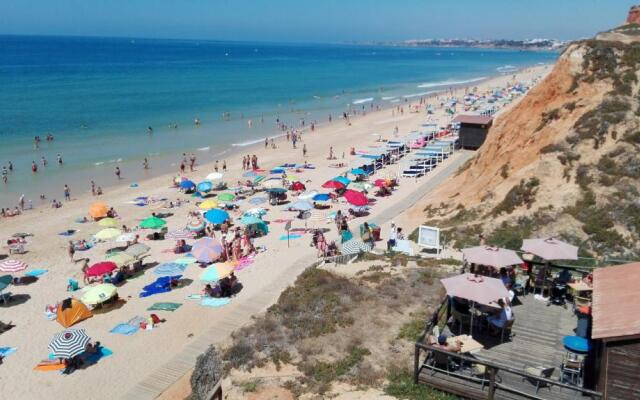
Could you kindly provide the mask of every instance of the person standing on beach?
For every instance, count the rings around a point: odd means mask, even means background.
[[[115,174],[118,180],[119,179],[120,181],[121,177],[121,172],[119,166],[116,166],[115,170]]]
[[[70,195],[70,189],[68,185],[66,183],[64,186],[63,192],[65,201],[69,201],[71,200]]]
[[[218,172],[219,169],[218,164],[218,160],[216,160],[214,166],[214,171],[217,172]]]
[[[38,167],[35,161],[32,161],[32,168],[31,168],[33,173],[37,173],[38,169]]]
[[[227,170],[226,160],[223,160],[222,169],[223,172],[226,172]]]
[[[268,138],[265,138],[265,143],[264,141],[265,149],[268,148],[269,143]]]
[[[25,196],[26,195],[22,194],[19,199],[19,205],[22,210],[24,210],[25,202]]]
[[[93,196],[97,195],[96,194],[96,188],[95,183],[92,179],[91,181],[91,191]]]
[[[61,166],[63,165],[63,160],[61,154],[58,153],[57,156],[57,161],[60,167]]]
[[[190,157],[190,170],[193,171],[196,163],[196,158],[195,154],[192,153]]]
[[[307,149],[306,144],[303,144],[303,150],[302,148],[303,156],[304,157],[306,157],[307,153]]]
[[[183,175],[185,173],[185,169],[186,167],[184,161],[182,162],[181,162],[180,166],[180,170]]]
[[[143,161],[143,167],[146,171],[147,170],[151,167],[149,167],[149,162],[147,158],[145,157]]]

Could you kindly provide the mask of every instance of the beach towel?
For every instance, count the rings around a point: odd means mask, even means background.
[[[183,304],[179,303],[165,302],[162,302],[158,303],[154,303],[151,307],[147,308],[147,311],[152,311],[156,310],[161,311],[170,311],[172,312],[178,309]]]
[[[16,348],[12,347],[0,347],[0,356],[4,358],[16,352],[17,350]]]
[[[139,325],[137,326],[133,326],[128,324],[122,323],[117,325],[111,330],[108,332],[115,334],[120,334],[128,336],[135,334],[139,329]]]
[[[42,276],[48,272],[48,270],[44,269],[34,269],[36,270],[27,271],[29,272],[25,273],[25,276],[36,277]]]
[[[248,256],[240,259],[238,263],[234,267],[234,271],[239,271],[253,264],[254,260],[253,261],[253,257]]]
[[[148,285],[143,287],[143,292],[140,293],[139,297],[146,297],[157,294],[169,292],[171,291],[171,281],[178,280],[183,276],[181,275],[177,275],[173,276],[167,276],[161,277],[157,279],[152,283]]]
[[[200,294],[191,294],[184,297],[188,300],[198,300],[202,299],[203,296]]]
[[[98,361],[102,359],[110,356],[113,355],[113,351],[110,349],[103,346],[100,346],[97,352],[96,353],[88,354],[84,353],[81,356],[87,363],[94,364],[98,362]]]
[[[203,298],[200,304],[203,306],[210,307],[220,307],[230,303],[231,300],[228,298]]]
[[[44,372],[53,371],[60,371],[65,369],[66,365],[63,363],[57,362],[53,362],[49,360],[44,360],[36,365],[32,370]]]
[[[292,240],[294,239],[298,239],[302,237],[302,235],[296,234],[291,234],[289,235],[284,235],[280,236],[279,240],[284,241],[288,240],[288,239]]]

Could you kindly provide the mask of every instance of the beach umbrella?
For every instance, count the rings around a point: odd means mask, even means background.
[[[135,261],[135,258],[129,254],[128,254],[124,252],[118,252],[108,256],[107,257],[108,261],[112,262],[119,266],[129,265]]]
[[[216,239],[208,237],[199,239],[192,247],[191,253],[199,262],[210,263],[216,261],[223,254],[224,250],[221,243]]]
[[[171,262],[167,263],[163,263],[154,268],[153,274],[160,276],[168,276],[181,275],[186,268],[188,264],[182,264]]]
[[[217,196],[217,198],[218,200],[224,202],[231,202],[235,200],[236,196],[230,193],[222,193]]]
[[[204,201],[198,206],[200,209],[207,210],[211,209],[216,208],[219,206],[218,202],[212,199],[208,199]]]
[[[193,232],[186,229],[182,229],[180,230],[176,230],[169,232],[165,235],[165,238],[175,240],[185,240],[192,239],[196,236]]]
[[[134,240],[136,235],[133,233],[124,233],[116,238],[115,241],[118,242],[125,243],[130,242]]]
[[[214,181],[216,180],[220,180],[223,178],[223,174],[218,172],[213,172],[206,176],[206,180]]]
[[[206,193],[210,192],[213,188],[214,187],[212,182],[210,181],[202,181],[204,182],[200,182],[197,186],[197,190],[200,192]]]
[[[182,180],[179,185],[180,189],[189,190],[191,190],[195,188],[196,186],[194,182],[190,180],[186,179],[184,180]]]
[[[331,199],[331,196],[328,194],[324,193],[321,193],[314,195],[312,198],[313,201],[327,201]]]
[[[256,198],[251,198],[249,201],[249,203],[253,205],[257,205],[265,203],[268,200],[264,197],[254,197]]]
[[[205,229],[205,224],[204,220],[198,219],[193,219],[191,220],[190,220],[186,227],[187,230],[194,232],[199,232]]]
[[[313,191],[308,191],[300,194],[299,196],[298,194],[298,198],[304,200],[309,200],[311,199],[319,193],[315,190],[311,190]]]
[[[440,280],[449,296],[457,297],[485,305],[490,305],[499,299],[508,297],[509,294],[502,281],[499,279],[476,275],[469,273],[466,273],[448,278],[445,278]]]
[[[116,219],[112,218],[104,218],[99,221],[98,220],[98,225],[102,226],[103,227],[114,227],[118,226],[118,222]]]
[[[87,288],[84,293],[81,297],[81,300],[84,304],[95,305],[102,303],[109,300],[114,297],[117,293],[117,288],[112,284],[103,283],[98,285]]]
[[[333,180],[329,180],[322,185],[323,188],[332,189],[343,189],[347,186],[346,185],[338,181]]]
[[[184,257],[174,260],[173,262],[177,264],[186,265],[192,264],[197,262],[197,259],[193,257]]]
[[[68,328],[73,325],[92,316],[92,314],[85,304],[74,298],[69,298],[57,304],[56,317],[56,321],[60,323],[63,327]]]
[[[138,259],[142,256],[147,254],[150,250],[150,247],[144,244],[138,243],[137,243],[128,247],[124,252],[128,254],[137,259]]]
[[[225,211],[220,209],[211,209],[204,214],[204,218],[210,223],[215,224],[221,224],[230,219],[230,218],[229,214]]]
[[[283,184],[281,179],[269,179],[262,182],[261,185],[265,188],[269,189],[278,188],[283,188]]]
[[[347,201],[351,204],[355,206],[364,206],[368,204],[369,202],[367,198],[363,193],[351,190],[346,190],[344,194],[343,195]]]
[[[0,263],[0,271],[5,272],[13,273],[25,270],[28,266],[25,262],[17,260],[9,259],[1,262]]]
[[[305,200],[299,200],[294,203],[290,205],[284,206],[292,210],[303,211],[307,211],[313,209],[314,207],[311,203]]]
[[[161,228],[166,225],[166,221],[160,218],[153,216],[152,216],[145,219],[140,222],[139,227],[145,229],[157,229]]]
[[[225,263],[219,263],[210,266],[205,269],[200,275],[200,280],[206,282],[215,282],[228,276],[234,271],[234,267],[232,265]]]
[[[354,175],[366,175],[366,171],[360,168],[355,168],[351,170],[350,173]]]
[[[244,212],[243,216],[247,216],[250,215],[254,216],[261,217],[264,215],[266,215],[267,211],[266,209],[260,207],[256,207],[248,210]]]
[[[364,182],[355,182],[351,184],[351,187],[360,191],[367,191],[373,188],[373,187],[370,183]]]
[[[95,238],[99,240],[109,240],[117,238],[122,233],[119,229],[113,228],[107,228],[100,231],[94,235]]]
[[[390,180],[384,179],[377,179],[374,181],[374,185],[377,187],[389,186],[390,184]]]
[[[351,182],[352,181],[343,176],[339,176],[335,177],[331,180],[339,182],[346,186],[348,186]]]
[[[240,222],[242,225],[249,226],[256,226],[263,234],[267,234],[268,232],[268,227],[266,223],[262,220],[259,218],[255,216],[249,215],[250,216],[245,216],[241,218]]]
[[[370,251],[372,247],[370,244],[366,243],[359,239],[352,239],[345,242],[341,245],[341,253],[345,255],[352,255]]]
[[[5,275],[0,277],[0,292],[4,290],[7,287],[13,282],[13,277],[10,275]]]
[[[294,181],[290,186],[289,189],[295,191],[299,191],[306,190],[306,189],[305,185],[298,181]]]
[[[300,181],[300,179],[297,175],[291,174],[287,174],[286,177],[287,180],[291,182]]]
[[[466,262],[498,268],[524,263],[522,261],[515,251],[491,246],[475,246],[477,247],[467,248],[462,250]]]
[[[101,276],[105,274],[110,274],[113,270],[117,269],[116,263],[108,261],[104,261],[95,264],[88,268],[85,273],[86,276]]]
[[[257,175],[257,173],[253,171],[249,171],[244,173],[243,172],[242,176],[248,178],[252,177],[256,177]]]
[[[109,209],[109,206],[104,203],[100,202],[99,202],[92,204],[89,209],[89,214],[92,218],[96,219],[106,217],[108,213]]]
[[[552,260],[578,260],[578,247],[554,238],[525,239],[521,249],[526,252],[533,254],[545,260],[551,261]]]
[[[67,329],[62,332],[55,334],[48,346],[49,349],[53,358],[68,359],[72,358],[85,352],[86,346],[90,339],[87,335],[84,329],[73,329]]]

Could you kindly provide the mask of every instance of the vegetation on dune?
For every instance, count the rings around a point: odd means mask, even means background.
[[[455,400],[457,397],[436,390],[426,385],[415,385],[413,379],[413,373],[407,369],[399,368],[392,368],[387,377],[388,383],[385,387],[385,393],[398,399],[413,400]]]
[[[535,201],[535,197],[541,181],[536,177],[532,177],[525,181],[524,179],[519,182],[519,184],[514,186],[506,195],[503,201],[498,204],[491,212],[492,215],[499,215],[502,213],[510,214],[517,208],[524,206],[529,209]]]

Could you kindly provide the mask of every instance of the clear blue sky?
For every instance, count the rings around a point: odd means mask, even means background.
[[[0,5],[0,34],[88,35],[163,38],[180,38],[301,42],[335,42],[377,40],[398,40],[418,38],[530,38],[541,37],[565,39],[582,38],[620,24],[634,1],[617,0],[157,0],[1,0]]]

